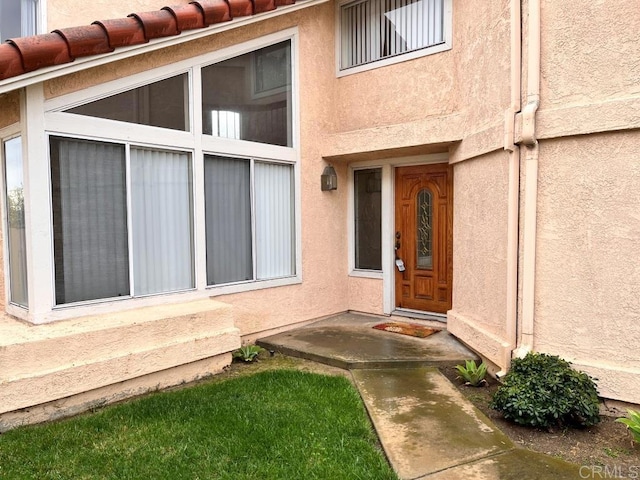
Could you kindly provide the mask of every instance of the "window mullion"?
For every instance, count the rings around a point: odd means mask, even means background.
[[[192,100],[191,105],[191,118],[194,122],[190,125],[194,136],[194,148],[193,169],[194,203],[193,211],[194,221],[194,232],[195,284],[197,289],[204,289],[207,285],[206,229],[204,157],[202,141],[202,76],[200,67],[194,67],[191,73],[191,84],[189,95]]]
[[[257,280],[257,256],[256,233],[256,208],[255,201],[256,197],[255,192],[255,160],[251,158],[250,165],[250,194],[251,216],[251,240],[252,262],[252,268],[253,280]]]
[[[126,210],[127,220],[127,234],[128,250],[129,280],[129,295],[132,296],[135,291],[134,264],[133,260],[135,255],[139,254],[139,252],[134,251],[133,236],[132,213],[132,194],[131,171],[131,148],[129,142],[125,146],[125,165],[126,187],[126,198],[127,206]]]

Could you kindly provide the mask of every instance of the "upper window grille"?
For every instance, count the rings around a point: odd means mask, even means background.
[[[340,69],[342,70],[378,61],[387,58],[445,43],[445,30],[444,26],[445,0],[358,0],[342,5],[340,11],[341,39]]]

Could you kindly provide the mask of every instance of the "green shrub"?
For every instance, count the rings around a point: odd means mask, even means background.
[[[619,418],[615,421],[625,424],[628,428],[632,435],[635,442],[640,444],[640,412],[633,410],[627,410],[629,418]]]
[[[585,373],[574,370],[569,363],[556,356],[538,353],[529,353],[523,358],[513,360],[511,369],[504,378],[503,384],[495,393],[490,406],[501,412],[505,418],[521,425],[548,428],[556,426],[591,426],[600,422],[598,397],[594,380]]]
[[[477,387],[487,383],[485,379],[487,371],[487,365],[483,362],[477,367],[475,360],[465,360],[465,366],[457,365],[455,367],[459,374],[459,378],[464,379],[467,385]]]

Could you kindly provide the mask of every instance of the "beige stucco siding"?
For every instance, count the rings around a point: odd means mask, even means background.
[[[50,0],[47,5],[47,27],[48,31],[60,28],[87,25],[96,20],[100,20],[125,17],[129,14],[157,10],[166,5],[179,5],[188,4],[190,0],[172,0],[168,2],[161,0],[129,0],[125,2],[108,0],[96,0],[89,2],[81,0]]]
[[[448,316],[448,329],[500,366],[504,366],[506,334],[507,226],[508,154],[500,151],[457,164],[454,168],[453,283],[453,307]]]
[[[20,91],[15,91],[9,93],[0,95],[0,104],[3,108],[0,108],[0,128],[1,128],[20,122]]]
[[[640,142],[640,131],[597,135],[542,142],[539,176],[535,336],[534,345],[537,350],[558,354],[583,366],[593,366],[600,380],[601,392],[607,396],[635,401],[640,397],[640,359],[633,339],[640,320],[640,166],[637,153]],[[621,383],[624,377],[616,374],[599,375],[598,368],[614,368],[635,375],[634,384]]]
[[[542,2],[541,36],[543,40],[542,59],[541,103],[543,108],[552,108],[574,104],[590,103],[619,98],[640,93],[640,60],[638,56],[638,46],[640,42],[640,9],[637,0],[620,0],[613,4],[607,1],[579,0],[564,2],[548,0]]]

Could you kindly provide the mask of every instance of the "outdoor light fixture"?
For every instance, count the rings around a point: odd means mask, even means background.
[[[330,165],[325,167],[323,172],[321,176],[321,190],[324,191],[337,190],[337,175],[335,169]]]

